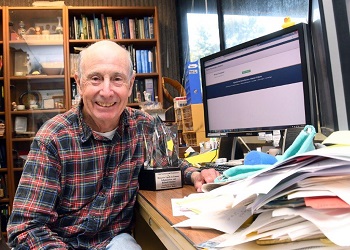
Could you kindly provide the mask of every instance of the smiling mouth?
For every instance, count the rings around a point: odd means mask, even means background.
[[[96,104],[102,107],[110,107],[112,106],[117,102],[109,103],[95,102],[98,103]]]

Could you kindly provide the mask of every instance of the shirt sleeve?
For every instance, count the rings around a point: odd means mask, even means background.
[[[57,214],[55,210],[55,204],[60,191],[60,186],[59,182],[60,170],[54,147],[47,145],[35,139],[32,144],[30,153],[28,155],[18,187],[16,191],[12,212],[9,219],[7,229],[9,246],[18,249],[47,249],[51,248],[58,249],[68,249],[68,246],[54,233],[49,229],[48,224],[54,222],[57,218]]]

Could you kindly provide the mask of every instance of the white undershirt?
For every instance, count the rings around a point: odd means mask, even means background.
[[[109,139],[112,140],[113,137],[117,129],[116,127],[114,130],[107,132],[101,132],[93,131],[100,135]]]

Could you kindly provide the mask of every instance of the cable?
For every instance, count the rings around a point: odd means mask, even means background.
[[[251,150],[241,137],[237,137],[237,138],[245,147],[248,151],[249,153]]]

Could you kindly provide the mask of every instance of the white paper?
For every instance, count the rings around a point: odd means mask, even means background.
[[[204,228],[210,228],[215,229],[221,231],[225,233],[232,233],[236,231],[251,215],[250,211],[243,207],[237,208],[232,208],[214,213],[206,213],[198,215],[189,219],[173,225],[173,227],[179,227]]]

